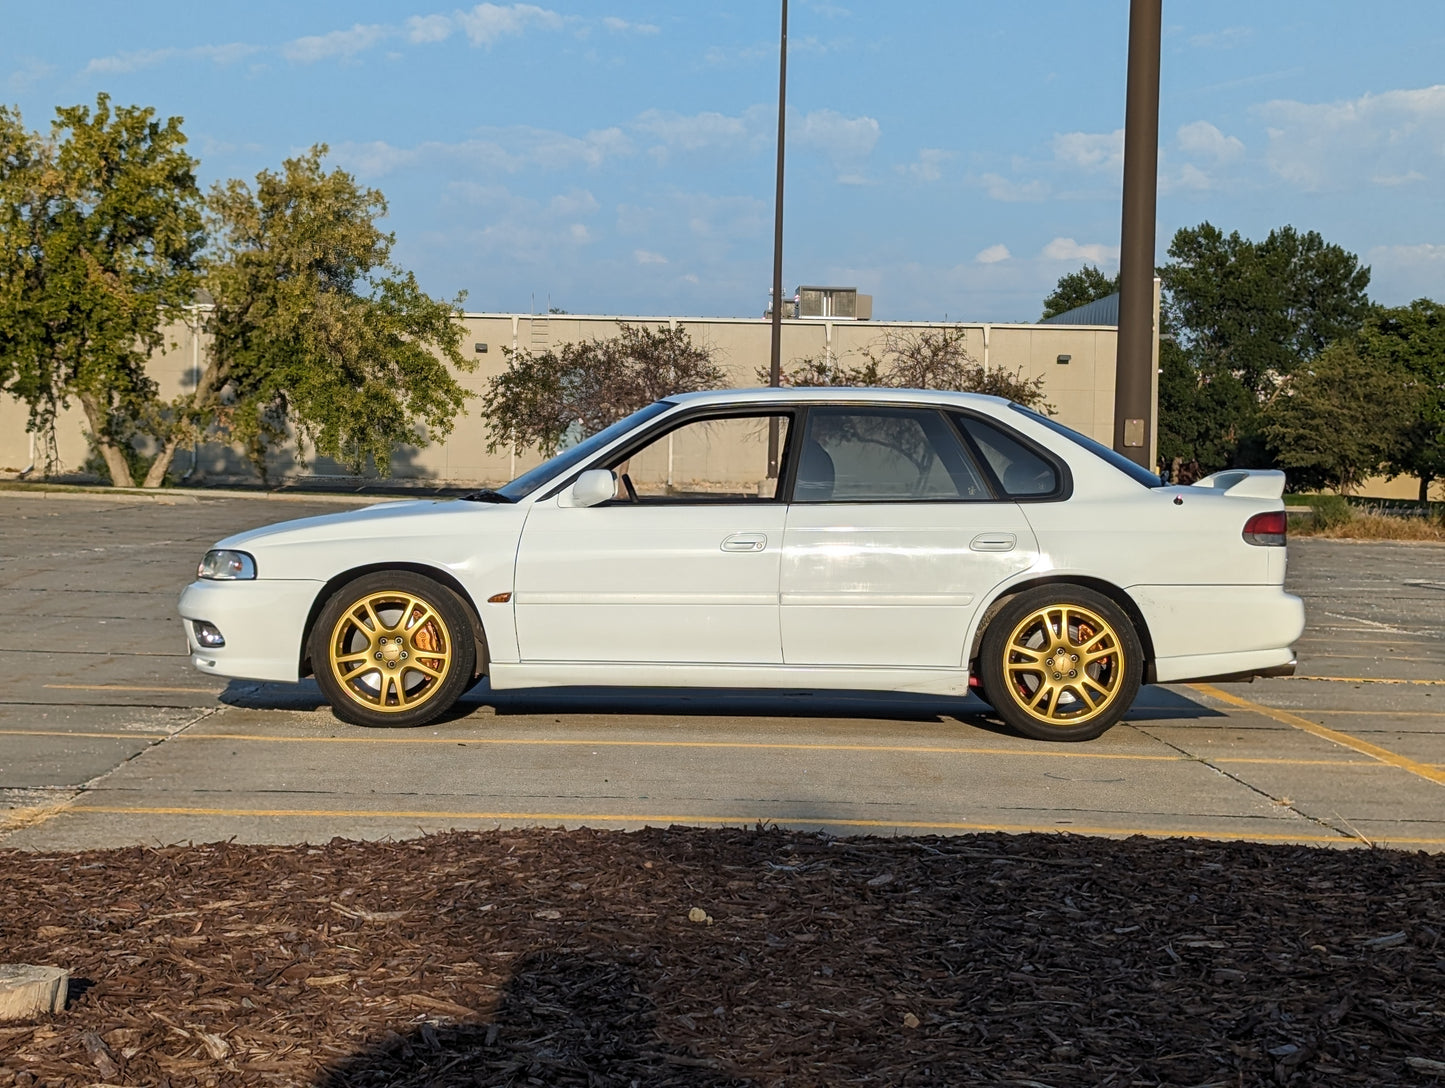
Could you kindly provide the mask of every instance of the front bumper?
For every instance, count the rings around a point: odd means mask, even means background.
[[[192,664],[201,672],[237,678],[296,682],[300,676],[305,624],[323,583],[311,580],[196,581],[184,588],[179,604]],[[224,647],[204,647],[197,641],[192,621],[204,621],[217,627],[226,641]]]

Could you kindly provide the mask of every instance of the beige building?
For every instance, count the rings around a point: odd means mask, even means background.
[[[1045,394],[1060,421],[1107,444],[1112,441],[1116,328],[1109,326],[949,323],[965,332],[968,352],[987,367],[1043,378]],[[459,375],[463,387],[478,393],[506,364],[506,349],[541,351],[564,343],[615,336],[619,321],[684,327],[695,343],[708,347],[736,387],[757,386],[770,357],[770,322],[760,318],[678,318],[466,313],[463,351],[478,362],[477,370]],[[489,431],[474,409],[459,419],[449,438],[423,447],[398,450],[390,468],[395,479],[439,486],[501,483],[539,461],[536,451],[487,450]],[[782,354],[784,365],[808,357],[858,361],[866,349],[877,351],[886,335],[938,328],[939,324],[803,317],[783,321]],[[204,335],[196,335],[185,322],[168,329],[165,349],[157,354],[152,367],[163,397],[171,398],[194,387],[207,349]],[[254,478],[249,465],[236,451],[222,444],[202,444],[197,450],[178,453],[172,472],[194,484]],[[46,458],[27,431],[25,405],[0,395],[0,473],[11,475]],[[55,433],[60,473],[77,473],[88,457],[83,414],[73,406],[60,420]],[[325,458],[311,459],[304,469],[287,453],[271,464],[272,479],[331,477],[339,485],[355,480],[345,468]]]

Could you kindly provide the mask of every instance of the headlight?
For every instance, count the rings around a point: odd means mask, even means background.
[[[206,553],[198,568],[198,577],[202,579],[215,580],[252,580],[256,578],[256,565],[253,557],[244,552],[218,549],[213,549]]]

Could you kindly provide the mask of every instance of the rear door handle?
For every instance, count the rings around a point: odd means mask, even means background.
[[[767,543],[766,533],[737,533],[725,538],[721,544],[721,550],[729,552],[759,552],[765,550]]]
[[[1006,552],[1014,550],[1017,542],[1015,534],[999,533],[985,533],[974,537],[970,544],[971,550],[983,552]]]

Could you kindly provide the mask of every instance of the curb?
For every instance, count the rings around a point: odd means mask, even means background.
[[[240,499],[279,502],[305,502],[342,505],[369,505],[381,502],[420,498],[442,497],[432,495],[358,494],[275,492],[217,489],[163,489],[66,487],[62,485],[35,485],[31,486],[0,486],[0,499],[15,497],[37,500],[122,502],[146,502],[162,505],[196,504],[208,500]]]

